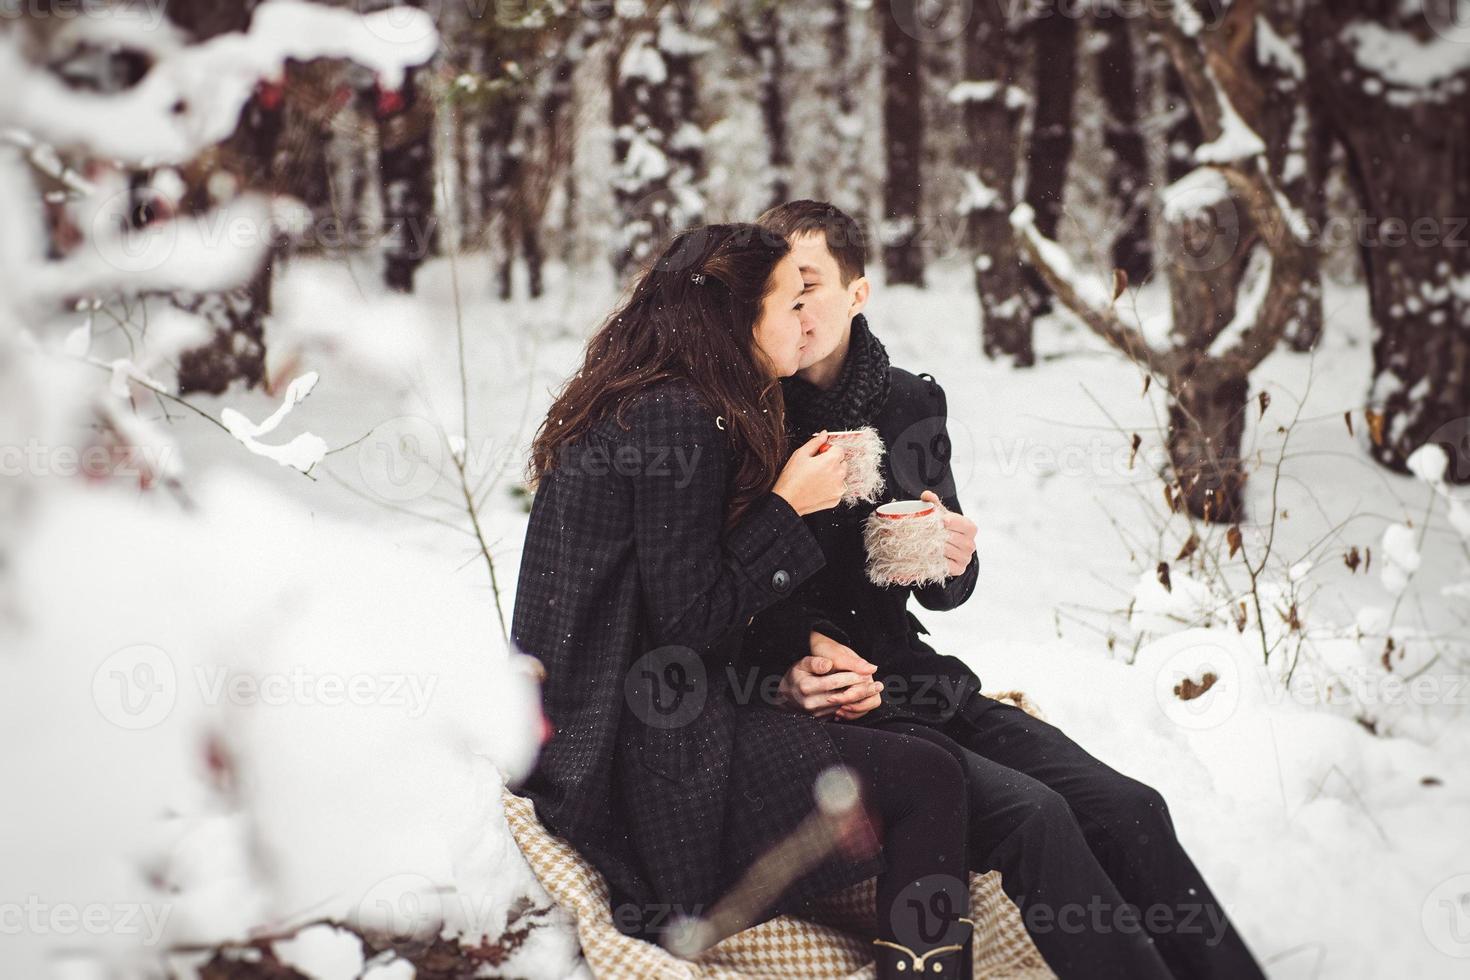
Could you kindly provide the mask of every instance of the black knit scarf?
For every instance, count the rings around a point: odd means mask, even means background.
[[[871,424],[886,403],[890,390],[889,356],[883,344],[873,335],[864,316],[860,314],[853,319],[849,346],[843,369],[838,381],[831,389],[823,390],[797,377],[782,379],[787,431],[795,446],[816,432],[825,429],[836,431],[854,429]]]

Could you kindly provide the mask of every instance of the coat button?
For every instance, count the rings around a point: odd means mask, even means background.
[[[788,571],[779,568],[772,576],[771,585],[776,592],[784,594],[791,588],[791,577]]]

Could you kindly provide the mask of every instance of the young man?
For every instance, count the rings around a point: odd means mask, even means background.
[[[870,293],[863,232],[853,219],[830,204],[799,200],[770,209],[758,222],[789,239],[804,281],[802,324],[808,343],[796,376],[783,381],[789,433],[800,442],[816,431],[875,427],[885,445],[885,492],[879,501],[820,512],[805,518],[823,549],[827,565],[784,602],[756,618],[747,637],[746,657],[780,679],[779,690],[788,706],[842,723],[887,728],[942,743],[964,766],[970,805],[970,869],[998,871],[1040,953],[1060,978],[1263,978],[1262,972],[1178,840],[1160,793],[1093,758],[1057,728],[979,692],[980,681],[958,658],[940,655],[920,637],[928,631],[906,607],[911,593],[926,610],[950,610],[969,599],[977,579],[976,524],[961,513],[950,462],[946,395],[933,377],[895,368],[862,314]],[[861,525],[878,502],[920,497],[945,504],[949,578],[925,588],[878,587],[866,579]]]

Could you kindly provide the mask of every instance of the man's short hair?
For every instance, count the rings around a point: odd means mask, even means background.
[[[843,285],[848,285],[855,279],[864,275],[867,256],[867,247],[862,228],[851,216],[830,203],[810,200],[799,200],[781,204],[769,209],[757,219],[757,223],[787,238],[813,232],[822,232],[829,250],[836,260]]]

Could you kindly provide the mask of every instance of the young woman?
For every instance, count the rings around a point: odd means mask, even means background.
[[[513,641],[545,664],[544,707],[554,731],[525,790],[544,825],[569,841],[607,877],[619,929],[653,940],[680,919],[705,917],[738,881],[761,899],[751,922],[794,909],[816,895],[878,875],[875,951],[881,976],[955,977],[968,970],[967,806],[962,769],[950,753],[919,738],[823,722],[770,704],[731,669],[748,621],[822,567],[822,554],[800,516],[836,505],[845,473],[840,454],[818,452],[826,437],[812,438],[787,458],[779,378],[796,371],[804,339],[798,318],[803,281],[783,239],[753,225],[717,225],[686,232],[673,241],[589,342],[583,365],[556,398],[534,441],[531,472],[536,489],[522,560],[513,624]],[[833,853],[793,882],[757,858],[790,836],[814,809],[814,788],[821,773],[841,763],[857,774],[882,854]]]

